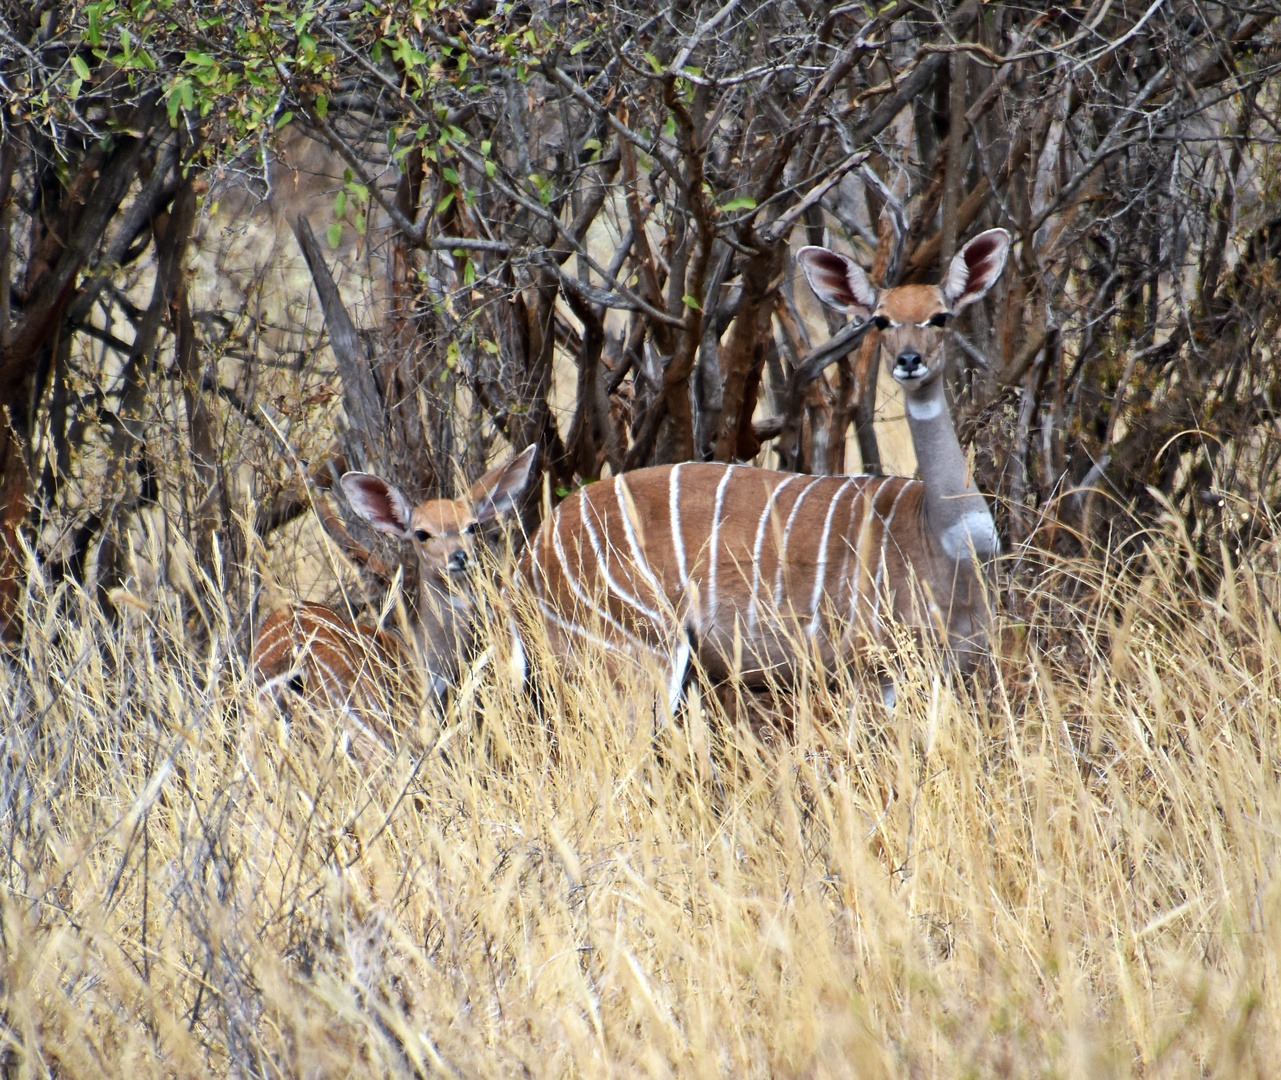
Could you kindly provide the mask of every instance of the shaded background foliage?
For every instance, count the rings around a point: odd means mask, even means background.
[[[205,582],[181,582],[198,613],[203,587],[231,588],[249,611],[259,544],[314,506],[343,551],[384,582],[400,566],[396,553],[355,529],[327,494],[342,468],[366,468],[394,476],[412,498],[452,492],[458,471],[474,474],[499,443],[541,445],[554,494],[604,473],[670,461],[746,459],[806,472],[882,469],[874,334],[850,354],[826,345],[812,300],[797,285],[792,251],[804,242],[853,250],[881,285],[934,280],[968,234],[998,224],[1015,235],[1013,262],[989,302],[964,314],[952,350],[958,422],[1009,541],[1070,553],[1139,535],[1155,516],[1172,511],[1204,552],[1240,549],[1263,531],[1278,497],[1275,352],[1281,223],[1277,186],[1277,5],[1226,3],[931,4],[691,3],[234,3],[5,1],[0,56],[5,102],[0,160],[0,461],[0,627],[14,640],[28,545],[49,577],[92,581],[106,607],[138,571],[131,549],[147,529],[191,546]],[[300,249],[311,273],[267,287]]]

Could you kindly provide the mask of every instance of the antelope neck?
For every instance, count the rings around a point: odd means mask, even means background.
[[[459,654],[466,651],[473,628],[472,599],[468,582],[459,582],[454,588],[442,581],[430,581],[425,578],[420,580],[416,628],[431,674],[452,683],[457,676]]]
[[[996,553],[997,543],[994,523],[986,501],[967,474],[966,463],[946,401],[943,380],[939,378],[917,391],[905,390],[907,420],[918,462],[919,473],[925,489],[924,512],[926,532],[951,558],[962,559],[969,555],[971,544],[981,560]]]

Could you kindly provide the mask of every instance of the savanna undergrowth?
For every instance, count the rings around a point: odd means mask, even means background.
[[[1276,573],[1241,567],[1206,595],[1189,589],[1180,545],[1156,537],[1143,574],[1100,563],[1023,568],[1002,597],[1010,612],[993,665],[969,683],[949,682],[925,663],[905,662],[892,711],[845,682],[809,681],[786,706],[795,734],[761,742],[697,690],[675,723],[656,723],[652,693],[546,678],[536,707],[505,672],[502,639],[447,713],[402,718],[401,744],[385,748],[352,739],[342,715],[257,701],[245,676],[240,618],[209,600],[166,594],[118,606],[115,622],[72,587],[25,597],[25,649],[0,665],[0,930],[3,947],[0,1063],[8,1076],[654,1076],[1267,1075],[1281,1057],[1279,830],[1281,826],[1281,634],[1275,621]]]

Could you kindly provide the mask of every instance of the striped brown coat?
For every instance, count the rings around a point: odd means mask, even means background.
[[[943,387],[945,321],[991,288],[1005,264],[1010,238],[1000,229],[981,234],[959,251],[942,286],[911,285],[877,294],[853,260],[824,249],[804,248],[798,259],[820,299],[876,323],[891,376],[903,386],[907,417],[919,463],[920,478],[784,474],[735,465],[692,463],[646,469],[589,485],[570,495],[544,523],[521,558],[518,581],[560,655],[569,657],[588,641],[606,645],[614,656],[651,657],[667,670],[670,701],[676,698],[692,653],[715,678],[737,675],[751,685],[792,676],[802,648],[830,669],[841,664],[867,665],[869,646],[886,643],[891,623],[945,646],[962,668],[971,665],[986,642],[986,564],[999,548],[991,511],[970,478],[948,409]]]

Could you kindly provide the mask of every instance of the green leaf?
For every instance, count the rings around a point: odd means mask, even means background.
[[[335,196],[333,207],[334,216],[339,218],[343,217],[345,213],[347,201],[347,192],[344,190],[339,190]]]
[[[588,47],[591,42],[590,39],[583,39],[571,47],[570,52],[570,56],[575,56]]]
[[[599,152],[603,148],[600,140],[593,138],[589,138],[584,141],[581,149]]]
[[[447,182],[454,185],[458,185],[461,181],[458,172],[452,167],[447,166],[442,169],[442,175]]]
[[[492,178],[496,175],[497,167],[495,162],[491,160],[485,160],[485,170],[488,177]]]
[[[463,285],[469,287],[474,284],[476,277],[475,268],[473,262],[468,258],[465,263],[463,277]]]
[[[656,73],[660,73],[664,70],[662,66],[653,54],[648,52],[643,55]]]
[[[330,248],[336,248],[339,244],[341,239],[342,227],[340,223],[332,223],[327,230],[327,238]]]
[[[316,98],[315,105],[315,111],[317,116],[321,119],[325,119],[328,112],[328,100],[327,95],[323,93],[319,93]]]
[[[71,81],[67,88],[67,94],[69,99],[73,101],[77,99],[82,85],[82,80],[77,77]]]
[[[491,151],[492,147],[492,142],[487,139],[480,141],[480,149],[482,156],[487,157]]]
[[[365,213],[360,213],[355,216],[354,226],[358,234],[362,236],[366,234],[367,221]]]
[[[720,209],[725,212],[742,209],[753,209],[757,206],[753,198],[747,197],[739,197],[721,205]]]
[[[442,198],[437,205],[436,210],[437,215],[442,214],[451,206],[455,194],[451,192]]]
[[[287,111],[282,114],[275,124],[275,130],[279,130],[288,124],[292,119],[294,115],[292,111]]]
[[[689,294],[685,294],[682,298],[683,302],[689,307],[698,311],[703,311],[702,307],[696,298]]]
[[[84,59],[79,56],[73,56],[71,59],[71,64],[77,75],[82,82],[90,80],[90,70]]]

